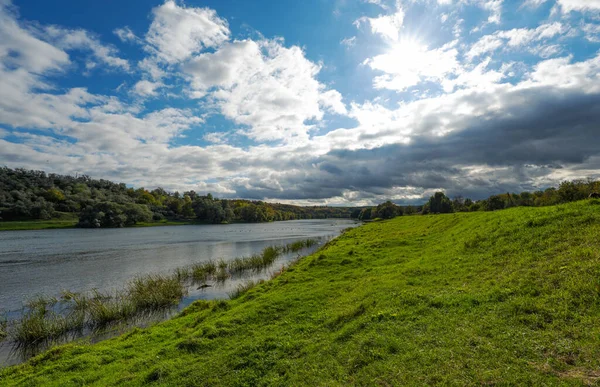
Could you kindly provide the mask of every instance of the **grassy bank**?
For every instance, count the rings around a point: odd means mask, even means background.
[[[21,230],[34,230],[47,229],[70,228],[74,228],[78,221],[78,218],[76,214],[68,213],[60,213],[60,211],[55,219],[47,220],[35,220],[13,221],[0,221],[0,231]]]
[[[65,219],[38,220],[16,221],[0,221],[0,231],[29,230],[54,229],[67,228],[72,228],[76,227],[78,220],[76,216]],[[188,221],[162,220],[163,221],[149,222],[141,222],[134,225],[134,227],[171,226],[197,224],[207,224],[202,222]]]
[[[351,230],[273,280],[253,287],[230,301],[196,302],[178,317],[148,329],[133,331],[126,335],[94,345],[76,344],[58,347],[23,365],[0,371],[0,384],[49,385],[330,385],[482,385],[596,385],[600,379],[600,201],[586,201],[543,208],[518,208],[495,212],[403,217],[388,221],[373,223]]]

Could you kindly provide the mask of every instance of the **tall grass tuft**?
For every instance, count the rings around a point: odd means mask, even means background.
[[[54,297],[48,297],[44,295],[37,295],[25,303],[26,308],[30,311],[35,311],[42,312],[58,303],[58,299]]]
[[[283,246],[268,246],[259,253],[248,257],[238,257],[228,262],[223,259],[195,264],[187,267],[175,269],[171,275],[149,275],[137,277],[131,281],[120,291],[112,293],[101,293],[96,290],[86,293],[62,292],[60,298],[37,296],[26,303],[21,319],[8,329],[6,321],[0,318],[0,340],[8,335],[19,345],[27,346],[54,339],[69,332],[80,331],[85,328],[94,329],[101,328],[113,323],[126,320],[142,313],[170,307],[177,304],[184,297],[188,285],[198,283],[206,284],[208,280],[223,283],[233,275],[238,275],[246,271],[259,271],[271,266],[283,253],[296,252],[318,243],[313,239],[305,239]],[[230,298],[237,298],[256,285],[252,280],[240,285],[230,294]]]
[[[0,319],[0,342],[4,340],[8,335],[7,330],[7,319],[3,316],[1,316]]]
[[[191,277],[194,281],[199,282],[205,282],[209,278],[215,275],[217,268],[216,264],[212,261],[207,261],[207,262],[195,264],[191,266],[190,270],[191,272]]]
[[[133,305],[137,311],[147,309],[160,309],[178,303],[185,293],[184,287],[182,283],[177,277],[173,276],[150,275],[143,277],[139,277],[131,281],[127,290],[127,298]]]
[[[262,254],[263,265],[268,265],[274,262],[281,254],[283,249],[279,247],[269,246],[264,249],[263,250],[261,256]]]
[[[118,321],[124,320],[134,314],[136,310],[133,303],[129,300],[119,294],[117,297],[108,299],[94,298],[89,299],[87,308],[88,316],[88,325],[92,328],[101,328]]]
[[[309,248],[317,244],[319,242],[315,239],[312,239],[308,238],[310,239],[300,240],[289,244],[284,247],[284,252],[286,253],[293,252],[297,252],[305,248]]]
[[[47,310],[38,305],[36,309],[32,309],[27,312],[10,332],[12,340],[19,346],[34,345],[50,339],[58,337],[65,333],[66,322],[64,317],[52,311]]]
[[[231,276],[227,269],[223,268],[224,269],[219,269],[215,276],[215,280],[220,283],[223,283]]]
[[[176,268],[173,273],[174,276],[181,282],[187,281],[187,280],[191,278],[192,274],[192,273],[189,267],[179,267],[181,268]]]

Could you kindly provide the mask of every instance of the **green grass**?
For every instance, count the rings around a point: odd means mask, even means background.
[[[402,217],[389,221],[371,223],[349,231],[270,281],[243,290],[231,301],[197,301],[176,318],[146,329],[136,329],[125,335],[93,345],[78,343],[57,347],[23,364],[0,371],[1,385],[197,385],[282,385],[333,386],[358,385],[598,385],[600,379],[600,201],[595,200],[541,208],[516,208],[495,212]]]
[[[0,231],[29,230],[51,229],[70,228],[76,227],[78,220],[78,215],[73,213],[59,213],[58,218],[47,220],[6,221],[0,221]],[[193,220],[185,221],[187,220],[160,220],[162,221],[144,222],[140,222],[131,227],[144,227],[167,226],[172,226],[198,224],[206,224],[204,223]]]
[[[77,219],[71,220],[51,219],[53,220],[41,220],[19,221],[0,221],[0,231],[30,230],[51,229],[71,228],[75,227],[78,221]]]

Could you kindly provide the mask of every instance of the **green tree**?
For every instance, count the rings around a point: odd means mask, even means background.
[[[452,203],[448,197],[442,192],[437,192],[432,196],[431,196],[428,202],[429,210],[432,213],[449,213],[453,212]]]
[[[384,219],[390,219],[402,215],[402,209],[398,206],[388,200],[388,201],[378,205],[375,210],[377,217]]]
[[[495,195],[488,198],[485,208],[488,211],[492,211],[504,209],[505,207],[505,202],[501,196],[499,195]]]

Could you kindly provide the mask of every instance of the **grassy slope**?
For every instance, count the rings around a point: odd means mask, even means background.
[[[358,384],[407,385],[440,384],[578,385],[600,383],[600,201],[587,201],[554,207],[513,209],[497,212],[404,217],[385,222],[368,224],[345,234],[316,255],[308,257],[276,279],[253,289],[237,300],[225,302],[196,303],[181,316],[146,330],[140,330],[96,345],[76,344],[55,348],[24,365],[1,371],[0,384],[89,385],[139,385],[147,383],[170,385],[337,385]]]

